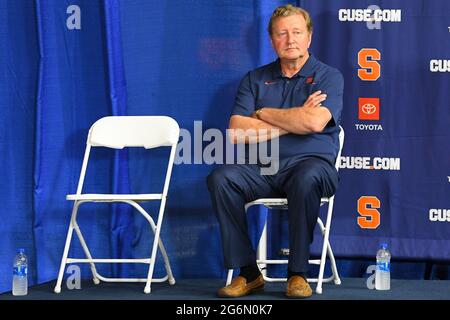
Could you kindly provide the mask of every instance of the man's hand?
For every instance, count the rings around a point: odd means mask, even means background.
[[[303,107],[308,108],[312,108],[316,107],[321,106],[321,103],[326,100],[327,96],[325,93],[321,94],[323,93],[319,90],[310,95],[304,104]]]

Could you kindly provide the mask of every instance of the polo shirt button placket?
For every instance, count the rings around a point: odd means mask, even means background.
[[[286,79],[284,82],[283,95],[283,97],[285,97],[288,91],[288,88],[290,80]]]

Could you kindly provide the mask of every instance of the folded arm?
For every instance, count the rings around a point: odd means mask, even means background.
[[[326,100],[326,94],[322,94],[321,91],[317,91],[310,95],[303,106],[295,107],[284,109],[265,107],[260,111],[258,115],[260,119],[269,124],[280,128],[285,131],[297,134],[309,134],[322,132],[328,123],[332,119],[332,115],[328,109],[320,104]]]
[[[230,118],[229,129],[228,131],[230,140],[233,144],[240,143],[256,143],[265,141],[270,140],[289,133],[289,132],[279,127],[266,122],[262,120],[258,119],[253,115],[249,117],[248,116],[234,115]]]

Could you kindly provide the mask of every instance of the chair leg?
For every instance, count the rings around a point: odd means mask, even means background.
[[[328,241],[327,249],[328,255],[330,259],[332,272],[333,274],[334,279],[334,283],[337,285],[341,284],[341,279],[340,281],[339,275],[337,269],[336,263],[333,252],[332,251],[330,243]]]
[[[158,242],[159,247],[162,255],[163,257],[165,267],[168,277],[169,284],[174,285],[175,283],[175,279],[172,272],[168,256],[162,241],[161,238],[160,238]],[[153,229],[154,231],[155,233],[155,229]]]
[[[234,269],[229,269],[227,275],[226,285],[227,287],[230,283],[231,284],[232,279],[234,271]]]
[[[326,261],[326,250],[327,244],[324,240],[324,242],[321,255],[319,273],[318,280],[316,289],[316,293],[321,294],[322,292],[322,286],[324,271],[324,269]]]
[[[78,237],[84,252],[86,256],[89,260],[92,260],[92,257],[84,238],[78,225],[76,221],[76,217],[75,216],[74,223],[74,228],[76,233]],[[99,276],[94,263],[90,261],[90,265],[91,271],[93,275],[93,280],[94,284],[98,284],[100,283]]]
[[[147,294],[151,292],[151,283],[153,275],[155,263],[156,263],[157,250],[159,242],[160,236],[161,227],[163,219],[164,212],[166,199],[164,197],[161,201],[160,208],[158,216],[158,220],[154,229],[155,233],[152,249],[149,268],[146,285],[144,291]]]
[[[267,260],[267,219],[266,219],[260,239],[258,244],[257,251],[257,261],[262,260]],[[263,263],[258,263],[259,268],[260,266],[261,273],[265,279],[267,276],[267,264]]]
[[[73,208],[70,222],[67,234],[66,239],[65,245],[59,271],[58,276],[57,282],[55,287],[54,290],[55,293],[60,293],[61,291],[61,286],[64,272],[67,261],[68,253],[69,250],[72,237],[74,228],[74,219],[76,215],[76,213],[78,209],[79,203],[75,201]]]
[[[168,277],[169,284],[173,285],[176,282],[172,272],[169,259],[161,238],[158,238],[158,243],[161,253],[163,257],[165,267]],[[125,200],[127,201],[122,201],[132,206],[141,213],[148,222],[150,225],[150,227],[156,237],[156,226],[154,221],[150,215],[137,203],[135,201],[131,201]]]
[[[68,231],[66,239],[66,242],[62,259],[59,270],[57,282],[55,287],[54,290],[55,293],[60,293],[61,291],[61,285],[66,264],[67,257],[70,244],[73,232],[73,228],[70,224]]]
[[[334,278],[334,282],[337,286],[341,284],[341,282],[336,264],[335,258],[329,240],[329,232],[328,230],[327,241],[327,249],[328,255],[330,259],[332,272]],[[330,211],[329,216],[329,222],[327,217],[327,229],[329,230],[331,226],[331,218],[334,202],[334,196],[330,199],[329,208]]]
[[[322,247],[320,263],[319,275],[316,290],[317,295],[322,293],[322,287],[324,271],[326,260],[327,248],[328,250],[329,244],[329,235],[331,223],[332,211],[333,213],[334,196],[329,199],[327,214],[327,218],[324,233],[323,245]]]
[[[156,263],[156,257],[158,242],[159,233],[160,231],[158,227],[155,233],[155,238],[153,243],[150,261],[149,270],[148,272],[146,285],[144,291],[147,294],[151,292],[151,283],[153,275],[155,263]]]

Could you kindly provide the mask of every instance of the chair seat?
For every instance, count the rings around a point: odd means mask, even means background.
[[[127,200],[141,201],[154,200],[162,200],[162,194],[79,194],[81,195],[74,194],[70,194],[66,196],[66,200],[81,200],[104,201]]]
[[[263,198],[247,203],[246,206],[249,207],[255,205],[263,205],[269,208],[273,207],[274,206],[287,206],[287,199],[285,198]],[[321,205],[330,201],[328,197],[324,197],[322,198],[321,199]]]

